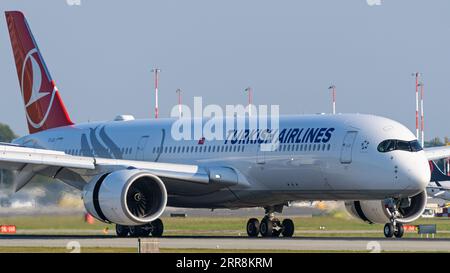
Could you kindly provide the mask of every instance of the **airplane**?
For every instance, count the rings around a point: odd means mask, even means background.
[[[18,11],[6,11],[6,16],[28,127],[30,134],[0,145],[0,168],[14,170],[16,174],[13,183],[15,191],[21,190],[35,175],[43,175],[63,182],[81,191],[86,211],[102,222],[115,224],[117,236],[163,236],[164,226],[161,217],[167,206],[189,208],[234,209],[249,207],[260,207],[266,210],[261,221],[256,218],[249,219],[246,228],[249,237],[292,237],[295,229],[292,219],[280,220],[275,213],[282,213],[284,207],[293,201],[330,200],[344,201],[347,209],[353,216],[369,223],[383,223],[385,237],[402,237],[404,232],[403,224],[416,220],[424,211],[427,198],[426,187],[430,180],[429,160],[450,156],[449,148],[434,149],[430,154],[422,148],[414,135],[405,126],[388,118],[362,114],[333,114],[280,116],[278,130],[260,129],[227,130],[225,139],[175,139],[170,130],[179,118],[135,119],[130,116],[121,116],[109,121],[76,124],[72,121],[23,14]],[[235,122],[235,117],[224,117],[200,120],[201,125],[215,119],[223,124]],[[275,149],[262,149],[266,143],[275,143]],[[189,125],[193,126],[199,120],[191,120]],[[250,122],[250,117],[246,115],[246,124]],[[257,135],[256,139],[251,139],[249,135]]]
[[[433,198],[436,198],[441,199],[446,201],[450,201],[450,188],[444,187],[443,187],[440,185],[433,186],[429,185],[426,189],[427,191],[427,195]]]
[[[446,187],[445,186],[441,184],[441,182],[446,181],[450,181],[450,177],[441,170],[436,162],[430,160],[429,165],[430,163],[431,175],[431,181],[429,185],[427,186],[426,191],[427,189],[427,194],[429,197],[441,199],[446,201],[450,201],[450,188]]]

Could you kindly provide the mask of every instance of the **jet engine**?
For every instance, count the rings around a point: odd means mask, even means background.
[[[427,196],[426,191],[424,191],[410,198],[396,199],[391,198],[383,200],[346,201],[345,204],[346,209],[353,217],[361,219],[366,222],[371,223],[379,223],[384,224],[390,222],[390,220],[394,218],[399,223],[408,223],[414,221],[420,217],[425,209],[427,202]]]
[[[86,210],[97,219],[104,222],[125,225],[129,226],[147,224],[159,218],[165,209],[167,201],[167,193],[166,188],[161,179],[153,174],[146,171],[134,169],[125,169],[103,174],[94,178],[91,182],[87,184],[83,190],[83,199]]]

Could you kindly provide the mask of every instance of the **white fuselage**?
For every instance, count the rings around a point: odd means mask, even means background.
[[[356,114],[344,114],[342,115],[319,115],[281,116],[279,122],[279,147],[274,151],[261,151],[261,142],[247,138],[237,139],[232,133],[224,132],[224,140],[216,140],[175,140],[172,136],[172,124],[177,120],[173,119],[115,121],[82,124],[51,129],[17,139],[15,142],[27,146],[58,150],[78,156],[88,156],[132,160],[190,164],[202,166],[226,166],[234,169],[247,180],[251,187],[233,186],[224,188],[208,187],[201,185],[182,185],[168,189],[169,199],[168,206],[220,208],[225,207],[244,207],[274,205],[296,200],[370,200],[411,196],[423,191],[431,178],[427,160],[423,152],[394,151],[382,153],[377,150],[378,144],[385,139],[415,140],[415,136],[404,126],[392,120],[376,116]],[[237,129],[236,136],[241,133]]]

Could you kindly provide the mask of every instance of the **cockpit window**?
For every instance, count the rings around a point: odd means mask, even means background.
[[[392,139],[388,139],[390,140],[385,140],[380,143],[377,148],[379,152],[388,152],[396,150],[399,150],[411,152],[416,152],[422,150],[422,148],[417,140],[409,141],[398,140]]]
[[[423,146],[422,148],[421,146],[417,140],[413,141],[410,142],[411,146],[411,151],[415,152],[423,150]]]

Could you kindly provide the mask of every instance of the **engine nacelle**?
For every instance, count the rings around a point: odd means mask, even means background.
[[[388,199],[384,200],[347,201],[345,204],[346,210],[354,217],[370,223],[379,223],[383,224],[388,223],[395,213],[396,221],[400,223],[408,223],[414,221],[420,217],[425,209],[427,202],[427,197],[426,190],[408,199],[400,200]]]
[[[161,216],[165,209],[167,202],[167,192],[164,184],[161,179],[153,174],[146,171],[134,169],[126,169],[104,174],[94,179],[86,185],[83,191],[83,199],[86,210],[97,219],[104,222],[125,225],[140,225],[152,222]]]

